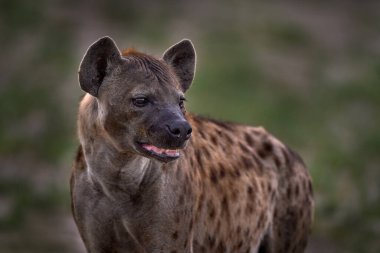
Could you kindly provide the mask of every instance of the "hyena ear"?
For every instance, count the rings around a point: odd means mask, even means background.
[[[163,55],[163,60],[167,63],[172,66],[175,72],[179,78],[182,87],[182,91],[185,92],[190,86],[192,82],[194,76],[196,60],[196,55],[195,50],[191,41],[187,39],[185,39],[170,47]]]
[[[86,92],[96,97],[98,96],[98,90],[102,83],[105,76],[111,72],[113,68],[116,64],[121,58],[120,53],[116,45],[113,40],[109,37],[103,37],[98,40],[90,46],[85,55],[80,65],[79,70],[79,82],[82,89]]]

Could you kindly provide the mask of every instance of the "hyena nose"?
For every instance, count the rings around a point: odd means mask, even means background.
[[[172,137],[179,138],[186,140],[190,138],[192,132],[192,128],[191,127],[187,121],[176,121],[171,124],[167,125],[167,128],[169,133]]]

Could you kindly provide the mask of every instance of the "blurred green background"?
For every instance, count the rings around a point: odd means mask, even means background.
[[[153,1],[96,1],[0,0],[0,134],[0,253],[84,252],[70,213],[68,181],[72,160],[77,143],[75,131],[76,112],[81,92],[77,79],[78,65],[87,47],[98,38],[107,35],[113,37],[120,48],[133,47],[158,56],[169,46],[185,37],[192,40],[197,50],[198,58],[196,78],[188,95],[188,105],[191,111],[221,119],[255,125],[262,125],[301,154],[308,165],[314,181],[316,204],[316,220],[307,252],[380,252],[380,8],[380,1],[260,1]]]

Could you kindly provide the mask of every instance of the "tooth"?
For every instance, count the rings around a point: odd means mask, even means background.
[[[178,150],[171,150],[167,149],[169,150],[165,150],[165,154],[171,156],[178,156],[179,154]]]

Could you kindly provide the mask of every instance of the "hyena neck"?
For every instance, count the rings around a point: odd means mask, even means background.
[[[101,186],[102,191],[109,197],[114,198],[119,194],[125,195],[134,195],[139,194],[156,183],[161,174],[161,164],[157,162],[141,156],[128,153],[121,153],[107,143],[100,139],[93,142],[93,144],[84,148],[84,153],[87,165],[87,177],[94,185]]]
[[[161,174],[161,164],[157,162],[131,152],[119,152],[103,133],[98,124],[96,111],[93,108],[96,101],[85,98],[81,104],[81,108],[78,119],[79,139],[82,146],[86,164],[87,176],[90,182],[97,186],[101,186],[102,191],[111,197],[112,194],[119,193],[132,195],[137,194],[154,184]]]

